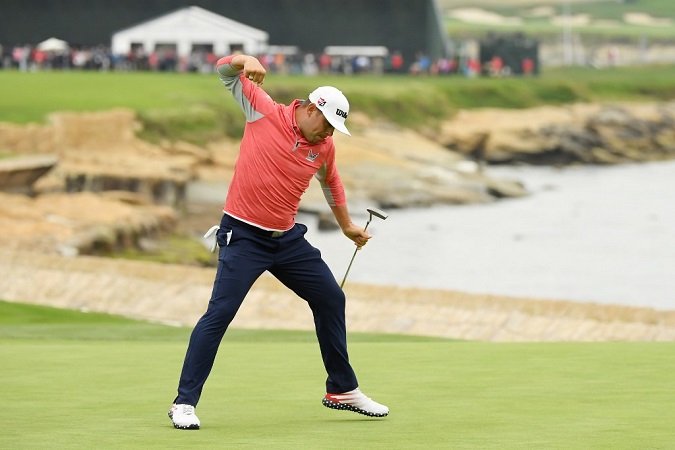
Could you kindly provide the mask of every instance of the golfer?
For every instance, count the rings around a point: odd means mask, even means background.
[[[317,178],[342,232],[360,248],[372,237],[362,228],[351,222],[344,191],[335,162],[335,149],[332,137],[334,130],[350,135],[345,123],[350,105],[340,90],[329,86],[320,87],[310,93],[307,100],[296,100],[287,106],[274,102],[261,87],[267,72],[254,56],[236,54],[219,59],[216,67],[220,78],[244,113],[246,124],[238,158],[225,203],[221,222],[216,236],[219,247],[218,265],[211,298],[207,309],[192,332],[179,381],[178,393],[168,413],[176,429],[198,429],[201,424],[194,411],[213,365],[217,351],[226,330],[255,280],[267,271],[307,302],[312,312],[321,354],[328,377],[323,405],[330,408],[348,410],[374,417],[385,417],[389,411],[387,407],[374,401],[361,392],[348,357],[345,320],[345,295],[318,250],[305,239],[306,225],[294,222],[300,200],[313,177]]]

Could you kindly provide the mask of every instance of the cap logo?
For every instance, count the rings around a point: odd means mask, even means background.
[[[321,112],[328,123],[336,130],[347,135],[351,135],[345,124],[347,118],[350,110],[349,102],[342,92],[336,88],[331,86],[320,86],[310,93],[308,99]]]

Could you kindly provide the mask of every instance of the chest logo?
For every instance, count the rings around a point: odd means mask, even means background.
[[[317,157],[319,156],[319,152],[318,151],[315,153],[312,152],[312,149],[309,149],[308,152],[306,159],[311,162],[314,162]]]

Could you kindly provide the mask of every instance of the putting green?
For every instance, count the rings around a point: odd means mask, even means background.
[[[174,394],[189,331],[101,315],[94,315],[0,302],[0,378],[5,404],[1,448],[164,448],[169,447],[311,449],[445,448],[506,449],[638,449],[675,447],[674,343],[567,343],[497,344],[409,338],[404,336],[354,335],[350,340],[350,355],[365,393],[390,407],[390,417],[376,420],[348,412],[330,410],[321,406],[325,374],[311,333],[233,331],[227,334],[197,410],[203,429],[194,432],[174,430],[165,414]]]

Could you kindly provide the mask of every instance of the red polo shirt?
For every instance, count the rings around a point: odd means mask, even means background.
[[[284,231],[290,229],[294,224],[301,197],[314,176],[320,181],[327,203],[332,206],[344,206],[346,202],[344,190],[335,162],[335,147],[331,136],[317,144],[311,144],[302,135],[295,121],[295,110],[302,101],[296,100],[288,106],[276,103],[265,91],[230,66],[233,55],[219,59],[216,66],[221,80],[229,90],[246,116],[246,124],[234,173],[224,207],[224,212],[240,220],[268,230]]]

